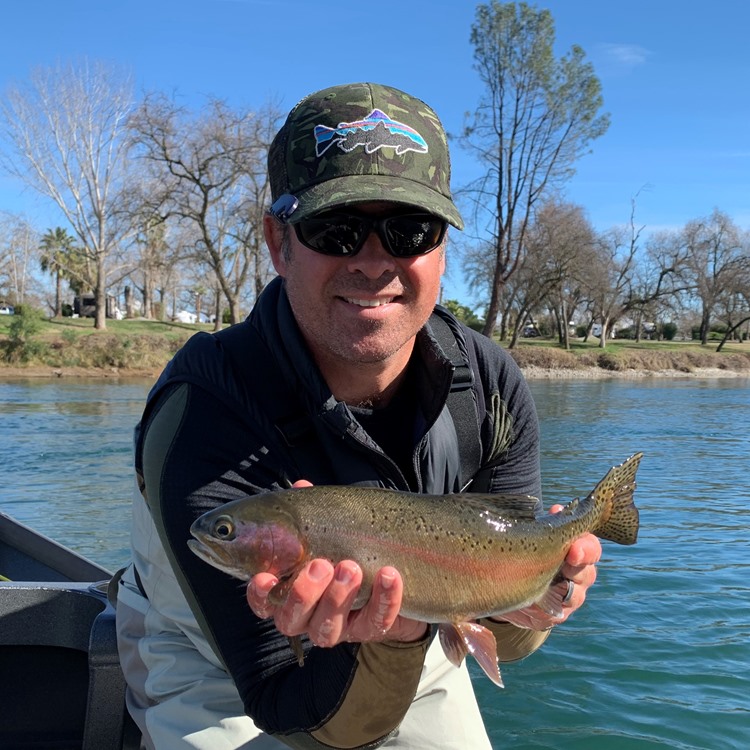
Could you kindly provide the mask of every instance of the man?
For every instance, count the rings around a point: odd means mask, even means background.
[[[403,582],[399,570],[386,566],[377,574],[369,602],[359,611],[350,610],[363,575],[356,561],[311,560],[297,577],[284,604],[269,602],[268,593],[278,580],[268,574],[257,574],[246,588],[197,558],[188,550],[189,527],[198,515],[227,501],[289,484],[359,484],[438,494],[467,489],[540,496],[538,425],[532,400],[514,361],[490,340],[466,329],[445,312],[433,312],[444,270],[447,223],[461,230],[463,221],[450,196],[448,145],[439,119],[426,104],[398,90],[370,83],[332,87],[307,97],[292,110],[270,149],[269,164],[273,203],[265,222],[266,241],[279,277],[263,292],[247,322],[214,336],[195,335],[170,364],[151,393],[138,432],[135,458],[140,490],[134,501],[133,563],[121,580],[118,607],[119,646],[128,685],[128,704],[149,748],[409,748],[489,748],[466,669],[448,663],[426,624],[399,615]],[[573,544],[562,573],[570,580],[561,619],[537,610],[516,614],[513,621],[533,625],[531,630],[506,622],[485,622],[496,634],[501,661],[523,658],[541,645],[551,628],[582,604],[600,554],[599,542],[590,535]],[[305,662],[301,668],[285,636],[304,636]],[[468,401],[454,398],[461,362],[468,374]],[[465,447],[477,442],[473,466]]]

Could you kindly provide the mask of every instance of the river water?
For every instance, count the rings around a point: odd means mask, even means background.
[[[607,469],[637,451],[644,451],[636,495],[642,523],[638,545],[626,548],[606,542],[597,584],[590,591],[587,605],[555,632],[541,650],[524,661],[503,667],[504,691],[474,672],[480,702],[495,748],[569,750],[748,750],[750,746],[750,495],[750,383],[746,380],[659,379],[634,381],[533,381],[532,386],[542,425],[544,491],[546,504],[587,494]],[[0,382],[0,454],[4,471],[0,509],[114,570],[127,559],[131,433],[150,383],[144,381],[30,381]]]

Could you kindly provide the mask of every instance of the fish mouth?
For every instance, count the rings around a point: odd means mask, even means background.
[[[191,539],[187,541],[187,545],[196,556],[209,564],[216,565],[218,561],[213,549],[197,539]]]
[[[187,540],[187,545],[196,556],[213,567],[221,571],[241,580],[249,580],[250,576],[247,571],[237,564],[228,550],[208,545],[201,541],[196,539]]]

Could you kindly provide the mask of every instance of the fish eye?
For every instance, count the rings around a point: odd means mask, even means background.
[[[213,530],[213,534],[218,538],[224,540],[230,540],[234,538],[234,525],[231,518],[228,516],[221,516],[214,521]]]

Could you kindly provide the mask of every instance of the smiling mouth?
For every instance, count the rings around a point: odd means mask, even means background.
[[[346,302],[360,307],[373,308],[383,306],[391,303],[396,298],[378,299],[375,300],[371,299],[362,299],[343,297]]]

